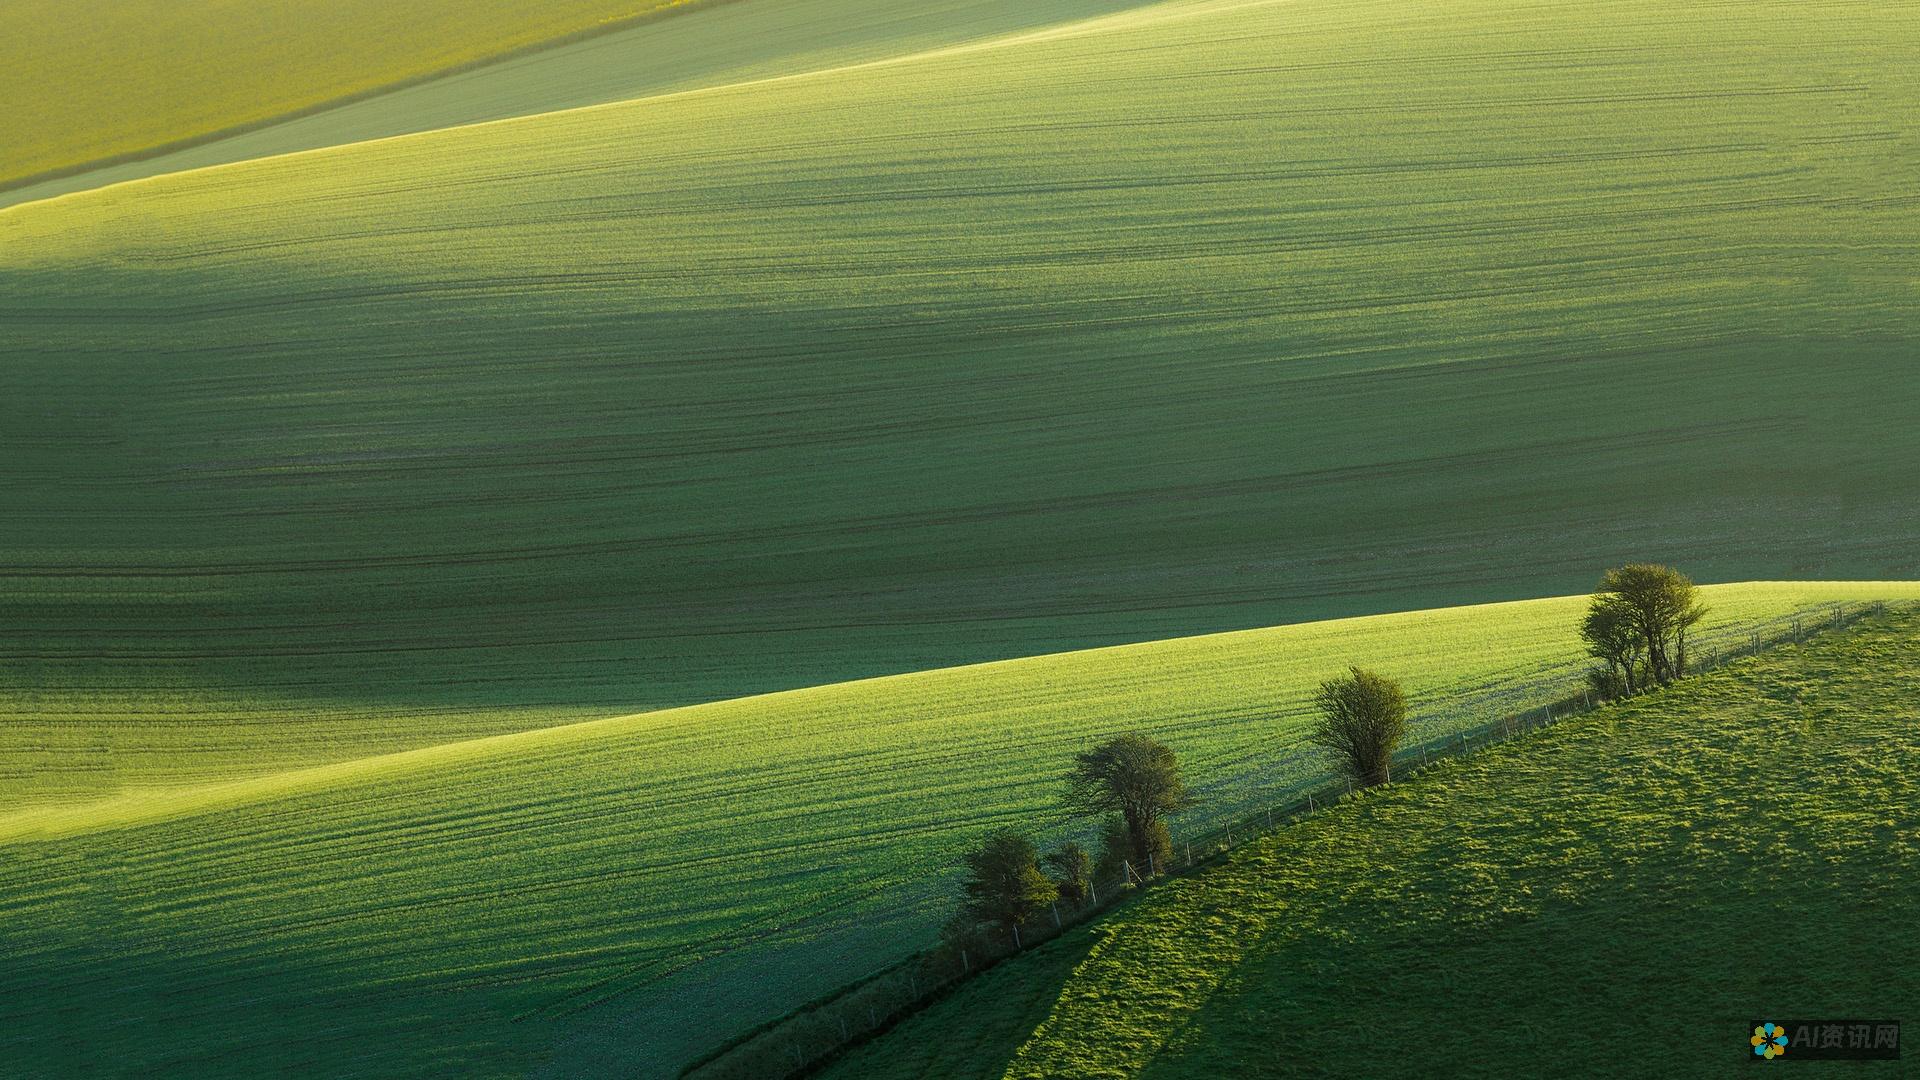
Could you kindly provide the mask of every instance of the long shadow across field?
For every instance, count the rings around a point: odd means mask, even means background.
[[[1537,914],[1505,909],[1470,927],[1449,927],[1445,910],[1407,910],[1346,928],[1347,937],[1289,932],[1271,935],[1138,1075],[1150,1080],[1229,1076],[1385,1076],[1425,1067],[1465,1076],[1618,1075],[1669,1060],[1684,1074],[1705,1075],[1738,1064],[1755,1016],[1904,1016],[1920,998],[1920,953],[1906,929],[1920,920],[1920,899],[1911,890],[1863,901],[1885,887],[1886,868],[1858,852],[1807,880],[1811,868],[1783,871],[1768,857],[1736,852],[1711,861],[1688,849],[1682,830],[1675,842],[1577,902],[1552,902]],[[1430,878],[1437,898],[1492,899],[1497,890],[1473,884],[1476,869]]]

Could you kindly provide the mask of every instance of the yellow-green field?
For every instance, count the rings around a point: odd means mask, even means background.
[[[0,41],[6,42],[0,84],[0,186],[262,122],[550,40],[698,0],[412,0],[405,4],[358,0],[8,0],[0,6]]]
[[[0,818],[0,929],[10,962],[0,978],[0,1011],[12,1019],[0,1053],[38,1075],[85,1075],[100,1062],[149,1076],[201,1076],[223,1067],[250,1074],[326,1063],[330,1075],[516,1075],[545,1062],[558,1075],[656,1075],[749,1027],[926,944],[952,904],[954,851],[987,827],[1013,821],[1057,837],[1067,828],[1055,808],[1061,771],[1072,752],[1111,732],[1145,728],[1178,747],[1207,803],[1177,827],[1284,798],[1324,772],[1302,741],[1311,687],[1349,662],[1364,661],[1405,679],[1417,711],[1411,738],[1432,739],[1559,696],[1576,686],[1581,662],[1572,629],[1584,599],[1573,597],[1290,626],[912,674],[515,734],[188,790],[17,810]],[[1708,646],[1744,638],[1743,626],[1836,601],[1920,596],[1920,587],[1896,582],[1715,586]]]
[[[0,173],[0,207],[167,173],[462,125],[874,62],[1145,5],[1149,0],[823,0],[697,0],[632,8],[676,17],[644,18],[573,41],[563,41],[448,76],[400,86],[379,94],[159,153],[11,187]],[[86,49],[85,37],[69,30],[49,47],[69,54]],[[283,84],[260,75],[269,101]],[[57,63],[57,52],[40,56],[42,67]],[[40,84],[35,92],[53,92],[58,84]],[[322,22],[338,30],[337,16]]]

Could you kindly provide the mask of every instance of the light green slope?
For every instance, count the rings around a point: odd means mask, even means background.
[[[259,122],[582,31],[668,9],[691,0],[416,0],[403,4],[353,0],[5,0],[0,13],[0,185]]]
[[[1755,1020],[1908,1017],[1920,1008],[1920,847],[1914,825],[1920,818],[1920,717],[1910,687],[1920,664],[1920,618],[1910,612],[1761,656],[1675,689],[1563,724],[1352,801],[1238,849],[1224,864],[1155,888],[1120,912],[988,973],[826,1072],[835,1080],[1083,1080],[1397,1076],[1464,1077],[1731,1076],[1743,1071]],[[1825,1067],[1849,1076],[1908,1076],[1897,1061]]]
[[[166,796],[0,816],[1,1058],[34,1075],[85,1075],[111,1069],[149,1077],[257,1074],[324,1063],[327,1075],[514,1075],[542,1060],[552,1076],[654,1075],[731,1035],[923,945],[950,907],[954,851],[989,826],[1016,821],[1061,836],[1055,801],[1067,757],[1108,732],[1145,728],[1178,747],[1207,803],[1178,828],[1282,798],[1321,768],[1301,744],[1310,688],[1356,659],[1404,677],[1414,697],[1417,738],[1435,737],[1565,693],[1580,667],[1572,630],[1582,601],[1574,597],[1291,626],[907,675],[499,737]],[[1725,585],[1710,590],[1715,643],[1739,636],[1738,626],[1832,600],[1920,595],[1911,583]]]
[[[449,127],[873,61],[1143,5],[1147,0],[763,0],[698,0],[660,7],[674,17],[647,20],[613,30],[214,140],[0,191],[0,207],[167,173]],[[140,44],[157,61],[176,61],[175,52],[152,53],[154,36]]]
[[[63,800],[207,770],[225,777],[550,722],[980,660],[1320,617],[1579,591],[1609,562],[1671,560],[1703,579],[1913,576],[1920,496],[1916,441],[1914,131],[1920,10],[1911,5],[1580,3],[1171,4],[911,60],[240,164],[0,211],[0,601],[5,760],[39,754],[8,796]],[[228,723],[195,722],[202,696]],[[418,733],[393,718],[432,713]]]

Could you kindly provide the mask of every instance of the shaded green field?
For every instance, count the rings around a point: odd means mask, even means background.
[[[1566,693],[1580,666],[1572,629],[1583,600],[1574,597],[1290,626],[900,676],[516,734],[160,795],[0,814],[0,1017],[0,1057],[35,1075],[84,1075],[108,1068],[158,1078],[295,1070],[325,1062],[327,1075],[655,1075],[738,1032],[923,946],[950,910],[955,850],[990,826],[1014,820],[1062,836],[1056,803],[1062,762],[1106,733],[1146,728],[1178,747],[1207,803],[1179,827],[1283,798],[1322,774],[1323,764],[1301,746],[1311,687],[1357,658],[1404,677],[1414,698],[1416,738],[1439,736]],[[1900,582],[1715,586],[1712,642],[1743,636],[1741,626],[1833,600],[1920,595]]]
[[[993,970],[827,1072],[837,1078],[1235,1077],[1725,1075],[1742,1068],[1754,1017],[1906,1017],[1919,1009],[1920,822],[1920,712],[1909,690],[1920,663],[1920,617],[1908,612],[1745,661],[1667,692],[1603,710],[1357,798],[1235,851],[1224,864],[1154,888],[1118,913]],[[1848,1075],[1905,1076],[1898,1062],[1854,1065]]]
[[[655,7],[673,18],[643,19],[633,25],[542,48],[486,65],[186,147],[11,188],[0,175],[0,207],[167,173],[461,125],[871,62],[1139,6],[1146,0],[763,0],[699,0]]]
[[[0,684],[17,798],[69,799],[200,770],[224,777],[638,709],[1077,647],[1378,611],[1579,591],[1609,562],[1662,558],[1703,578],[1913,576],[1920,483],[1914,460],[1914,133],[1920,10],[1909,4],[1423,3],[1207,3],[1171,3],[890,63],[233,165],[0,211],[0,506]]]
[[[271,119],[692,0],[544,0],[536,5],[509,0],[415,0],[403,5],[362,0],[9,0],[0,6],[0,40],[6,43],[0,82],[0,185]]]

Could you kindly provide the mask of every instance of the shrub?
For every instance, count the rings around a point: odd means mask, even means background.
[[[1403,691],[1393,679],[1354,666],[1348,675],[1323,682],[1314,700],[1322,715],[1309,740],[1332,753],[1336,768],[1350,776],[1359,787],[1389,783],[1391,756],[1404,734],[1407,710]]]
[[[1588,680],[1592,688],[1604,699],[1633,694],[1645,683],[1647,661],[1643,642],[1624,603],[1611,596],[1596,596],[1583,619],[1580,634],[1589,654],[1605,663],[1589,672]]]
[[[1047,856],[1046,865],[1054,880],[1059,898],[1077,905],[1086,898],[1093,873],[1093,861],[1083,847],[1077,843],[1065,842]]]
[[[1593,697],[1598,700],[1608,700],[1629,695],[1633,692],[1633,688],[1625,679],[1617,667],[1596,667],[1586,672],[1586,680]]]
[[[1136,850],[1136,838],[1123,819],[1116,815],[1107,821],[1102,839],[1101,851],[1094,867],[1094,879],[1100,882],[1120,882],[1128,880],[1130,866],[1133,878],[1144,878],[1169,867],[1172,853],[1170,834],[1164,822],[1156,821],[1147,827],[1144,852]]]
[[[963,886],[965,896],[964,913],[977,921],[992,923],[1008,930],[1029,921],[1050,903],[1057,893],[1056,885],[1040,872],[1035,847],[1022,833],[1012,829],[1004,829],[989,835],[978,848],[964,857],[969,874]]]

